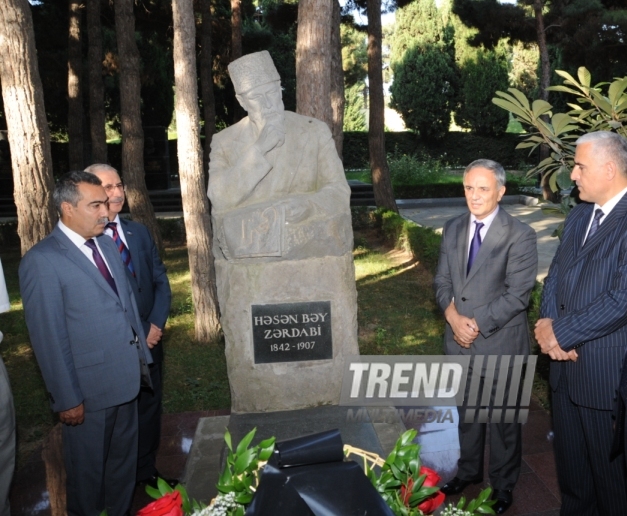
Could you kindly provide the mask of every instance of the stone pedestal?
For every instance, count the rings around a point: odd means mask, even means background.
[[[358,355],[356,290],[352,252],[344,255],[292,260],[240,263],[216,260],[218,295],[222,314],[221,323],[225,336],[227,365],[232,397],[232,409],[235,413],[291,410],[322,405],[339,403],[344,359],[348,355]],[[252,307],[264,307],[271,312],[277,304],[296,306],[291,323],[288,316],[282,316],[288,323],[279,328],[270,325],[271,319],[257,319],[258,326],[269,322],[253,336],[253,318]],[[294,355],[295,347],[310,347],[313,343],[329,351],[329,358],[300,361],[299,356],[310,357],[312,354]],[[316,306],[330,306],[330,315],[318,315],[316,324],[309,324],[314,318],[314,314],[298,311],[302,303],[311,303]],[[255,346],[277,346],[265,355],[271,362],[260,363],[259,351],[255,361]],[[327,322],[330,316],[330,325],[318,324]],[[283,313],[277,306],[276,313]],[[306,336],[293,339],[301,334]]]

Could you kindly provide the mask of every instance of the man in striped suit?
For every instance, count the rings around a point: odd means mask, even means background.
[[[561,515],[627,515],[627,491],[624,461],[610,458],[613,429],[613,415],[623,356],[627,347],[627,194],[627,139],[612,132],[594,132],[577,139],[575,163],[571,176],[578,186],[582,203],[572,210],[566,220],[562,239],[545,282],[540,319],[536,325],[535,335],[542,351],[551,357],[550,384],[553,391],[552,400],[555,456],[562,501]]]

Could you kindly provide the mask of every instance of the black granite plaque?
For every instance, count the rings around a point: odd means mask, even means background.
[[[268,363],[331,359],[333,355],[332,351],[331,306],[330,301],[257,305],[251,305],[254,353],[255,363]]]

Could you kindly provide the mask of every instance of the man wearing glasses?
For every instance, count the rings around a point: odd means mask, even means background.
[[[138,398],[139,430],[138,461],[137,466],[137,482],[157,488],[157,478],[161,476],[155,466],[156,455],[160,440],[162,405],[162,379],[163,347],[160,343],[164,327],[169,314],[171,299],[171,291],[165,267],[160,258],[153,239],[145,225],[136,222],[120,218],[119,214],[124,207],[125,197],[123,183],[116,169],[106,164],[94,164],[84,169],[98,177],[101,181],[109,200],[109,221],[104,230],[115,242],[126,270],[138,307],[140,317],[153,360],[150,369],[153,391],[143,387]],[[178,481],[171,479],[164,479],[173,487]]]

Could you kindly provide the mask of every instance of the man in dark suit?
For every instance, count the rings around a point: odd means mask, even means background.
[[[119,214],[123,208],[125,200],[123,183],[116,169],[106,164],[93,164],[85,170],[94,174],[101,180],[109,199],[109,222],[104,230],[115,242],[126,265],[126,272],[134,293],[147,342],[152,354],[153,363],[150,367],[152,390],[143,387],[138,400],[139,430],[137,481],[157,488],[157,478],[161,476],[155,466],[156,456],[160,441],[162,406],[162,378],[163,348],[161,340],[171,303],[171,291],[165,267],[160,258],[153,239],[147,227],[139,223],[120,218]],[[179,482],[172,479],[165,479],[173,486]]]
[[[447,355],[500,355],[502,360],[508,360],[511,355],[528,355],[530,344],[526,313],[530,293],[534,285],[537,272],[537,255],[536,236],[534,230],[511,216],[497,205],[505,191],[505,173],[501,165],[491,160],[480,159],[473,162],[465,169],[463,183],[469,212],[448,221],[444,228],[437,271],[434,283],[437,301],[446,318],[445,351]],[[503,513],[513,504],[512,491],[519,476],[521,464],[521,424],[499,422],[491,422],[489,476],[497,502],[493,508],[498,515]],[[457,476],[443,487],[442,491],[448,495],[459,494],[470,484],[482,482],[486,423],[465,422],[462,409],[459,424],[460,452]]]
[[[622,460],[610,460],[613,428],[613,413],[623,357],[627,346],[627,195],[627,140],[618,134],[607,132],[594,132],[577,139],[575,165],[570,178],[576,182],[583,203],[574,208],[566,219],[563,235],[545,282],[541,310],[541,319],[537,322],[535,334],[542,351],[551,357],[550,384],[553,391],[552,401],[555,455],[562,500],[561,515],[627,515],[627,490],[624,464]]]
[[[21,294],[31,343],[46,385],[52,407],[63,424],[63,449],[67,478],[67,511],[69,515],[97,515],[106,509],[111,516],[125,515],[130,508],[134,488],[137,457],[137,399],[141,381],[150,382],[147,364],[152,361],[131,287],[113,240],[102,234],[108,219],[108,197],[98,178],[86,172],[70,172],[59,180],[53,195],[61,219],[50,235],[31,248],[22,259],[19,270]]]

